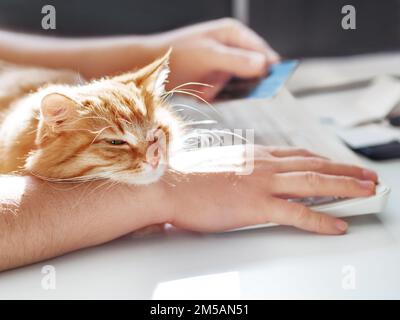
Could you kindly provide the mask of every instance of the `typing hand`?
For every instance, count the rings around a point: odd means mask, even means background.
[[[370,170],[351,165],[336,163],[305,150],[289,148],[273,148],[255,145],[254,170],[250,175],[237,175],[233,173],[240,163],[244,164],[247,160],[242,146],[228,147],[214,148],[216,153],[208,158],[214,166],[213,172],[178,175],[173,174],[166,177],[166,181],[173,182],[165,184],[166,192],[170,204],[167,215],[169,222],[178,227],[191,230],[205,232],[217,232],[257,224],[272,222],[284,225],[290,225],[304,230],[326,234],[342,234],[347,230],[347,224],[343,220],[319,213],[314,212],[304,205],[286,201],[287,197],[331,196],[348,197],[362,197],[374,195],[377,178],[377,174]],[[214,160],[221,159],[221,155],[225,155],[226,163],[221,162],[216,164]]]

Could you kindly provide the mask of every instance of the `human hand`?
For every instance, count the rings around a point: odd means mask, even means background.
[[[153,42],[160,52],[166,51],[168,47],[173,47],[173,52],[171,58],[171,72],[168,89],[172,89],[177,86],[189,82],[200,82],[212,85],[212,87],[196,88],[203,92],[199,95],[206,100],[212,100],[228,80],[233,76],[246,78],[262,76],[267,70],[269,65],[279,61],[279,55],[256,33],[240,22],[231,18],[224,18],[193,25],[154,36]]]
[[[325,234],[343,234],[347,229],[347,223],[340,219],[323,214],[315,212],[300,204],[289,202],[284,198],[293,197],[326,196],[355,197],[366,197],[374,194],[377,175],[372,171],[351,165],[337,163],[302,149],[272,148],[260,146],[255,146],[254,160],[254,172],[250,175],[238,175],[232,172],[232,168],[246,160],[242,146],[214,148],[216,153],[210,163],[224,155],[228,159],[227,163],[233,163],[228,172],[224,172],[222,163],[216,164],[215,172],[180,175],[172,174],[164,178],[169,182],[165,184],[169,201],[172,205],[168,210],[168,222],[179,228],[203,232],[217,232],[250,225],[272,222],[283,225],[290,225],[305,230]],[[193,158],[198,159],[198,155]]]

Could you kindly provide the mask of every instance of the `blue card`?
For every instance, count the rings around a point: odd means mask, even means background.
[[[269,74],[265,78],[247,79],[233,78],[224,88],[217,97],[216,100],[226,100],[252,98],[270,98],[276,95],[293,73],[298,64],[298,60],[287,60],[270,66]]]
[[[281,87],[283,87],[286,82],[290,77],[292,75],[298,64],[298,60],[287,60],[280,63],[272,65],[270,69],[270,74],[266,78],[262,79],[256,87],[249,93],[248,98],[270,98],[276,95]]]

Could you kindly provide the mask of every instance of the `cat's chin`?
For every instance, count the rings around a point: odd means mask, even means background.
[[[141,173],[137,174],[137,173],[133,174],[128,172],[129,173],[123,173],[119,174],[116,176],[111,177],[111,179],[116,181],[134,185],[147,185],[158,182],[163,175],[166,169],[161,166],[156,169],[153,169],[145,170]]]

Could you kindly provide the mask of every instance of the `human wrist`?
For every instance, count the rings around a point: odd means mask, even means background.
[[[187,176],[183,177],[181,176],[183,175],[172,172],[168,172],[164,175],[163,179],[158,182],[158,191],[160,202],[162,209],[162,215],[163,223],[173,223],[176,219],[177,214],[179,211],[178,205],[184,203],[184,194],[180,191],[182,184],[186,182],[191,177]],[[190,192],[190,190],[186,189],[185,192]]]
[[[169,223],[174,215],[174,205],[173,190],[174,186],[170,185],[166,180],[160,180],[159,182],[146,186],[147,191],[145,191],[148,198],[145,199],[144,204],[147,209],[149,213],[148,225],[161,224]]]
[[[164,55],[171,46],[171,42],[167,32],[162,32],[164,33],[153,34],[142,37],[138,42],[146,57],[150,62]]]

